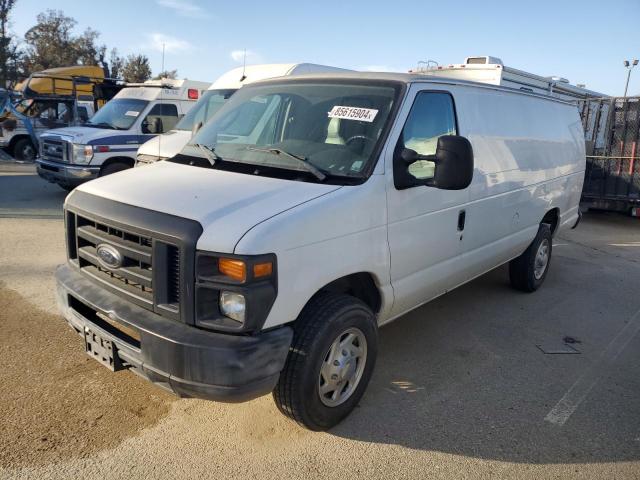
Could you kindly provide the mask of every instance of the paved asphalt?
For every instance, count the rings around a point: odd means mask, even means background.
[[[153,425],[125,435],[114,445],[87,455],[62,455],[54,462],[8,465],[0,471],[1,478],[280,478],[640,478],[640,220],[612,214],[588,212],[579,228],[555,239],[551,269],[543,287],[532,295],[511,290],[504,266],[416,310],[381,330],[379,356],[374,376],[358,409],[343,423],[328,433],[307,433],[280,416],[268,396],[237,406],[194,400],[172,400],[169,410]],[[55,313],[51,276],[56,264],[64,261],[63,229],[59,211],[66,192],[35,177],[29,168],[0,165],[0,255],[0,278],[6,288],[18,292],[28,304]],[[128,372],[118,372],[134,385],[142,381]],[[65,399],[73,406],[74,390],[68,390]],[[575,353],[543,353],[570,350]],[[125,389],[113,395],[128,395]],[[74,347],[83,348],[79,339]]]

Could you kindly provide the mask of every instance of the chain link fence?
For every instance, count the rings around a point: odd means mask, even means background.
[[[590,207],[610,210],[629,211],[640,203],[640,97],[609,98],[590,99],[581,103],[580,108],[585,135],[587,154],[587,164],[582,199],[585,204]]]

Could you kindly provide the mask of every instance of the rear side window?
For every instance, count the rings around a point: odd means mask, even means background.
[[[416,97],[402,132],[400,140],[403,147],[414,150],[421,155],[432,155],[436,152],[438,137],[445,135],[457,135],[454,106],[451,95],[443,92],[420,92]],[[429,161],[422,160],[414,163],[409,168],[409,173],[418,179],[427,179],[433,177],[435,164]]]
[[[159,118],[161,122],[161,132],[154,132],[159,133],[166,132],[174,128],[178,120],[178,112],[175,104],[166,104],[158,103],[151,108],[145,119],[146,123],[150,124],[157,118]]]

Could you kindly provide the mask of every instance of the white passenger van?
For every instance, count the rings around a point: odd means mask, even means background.
[[[137,160],[137,165],[143,165],[175,156],[180,152],[189,141],[194,133],[213,116],[230,96],[243,86],[253,82],[270,78],[315,73],[338,72],[345,72],[349,70],[334,67],[307,63],[290,63],[286,64],[261,64],[235,68],[225,73],[212,84],[191,111],[176,124],[173,129],[146,142],[138,149]],[[252,110],[239,113],[250,122],[256,111]]]
[[[47,131],[40,135],[40,158],[36,160],[38,175],[47,180],[69,190],[83,182],[129,168],[134,166],[138,146],[157,135],[174,128],[179,119],[191,109],[206,89],[208,84],[200,81],[163,79],[149,81],[139,84],[130,84],[121,91],[82,126],[61,128]]]
[[[506,262],[513,287],[531,293],[542,285],[549,271],[554,233],[577,224],[585,164],[584,137],[576,106],[544,95],[466,81],[409,74],[347,73],[280,78],[255,83],[238,90],[175,158],[93,181],[78,188],[65,199],[68,262],[56,271],[59,305],[70,325],[82,336],[87,353],[114,371],[127,367],[179,395],[225,401],[243,401],[271,392],[281,412],[314,431],[330,428],[352,411],[364,393],[376,362],[378,327]],[[254,107],[269,113],[257,117],[247,136],[236,132],[238,114]]]

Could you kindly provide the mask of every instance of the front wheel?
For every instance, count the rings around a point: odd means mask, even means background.
[[[523,254],[510,262],[509,267],[510,282],[514,288],[526,292],[532,292],[536,290],[541,286],[545,279],[549,268],[552,252],[552,237],[551,230],[548,224],[540,224],[538,232],[534,240]]]
[[[373,312],[363,303],[347,294],[323,293],[312,299],[302,312],[294,327],[294,337],[288,357],[273,394],[276,405],[282,413],[311,430],[326,430],[337,424],[353,410],[363,395],[372,374],[377,354],[377,329]]]
[[[27,138],[24,138],[17,141],[13,149],[13,154],[16,159],[26,161],[34,161],[36,157],[37,153],[36,149],[33,144],[31,140]]]

